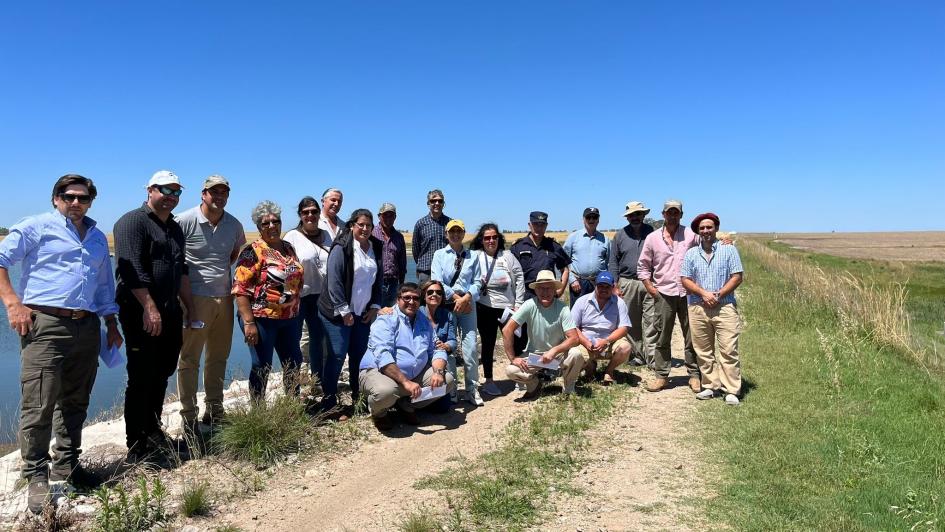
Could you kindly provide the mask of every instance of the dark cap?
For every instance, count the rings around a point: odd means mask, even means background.
[[[529,222],[547,223],[548,218],[548,214],[544,212],[540,211],[532,211],[529,218]]]
[[[699,225],[703,220],[709,219],[714,221],[716,231],[719,227],[720,223],[719,217],[715,214],[711,212],[706,212],[708,213],[703,213],[696,216],[691,223],[690,227],[692,231],[697,233]]]
[[[583,212],[583,216],[586,217],[590,215],[596,216],[600,216],[599,210],[595,207],[586,207]]]

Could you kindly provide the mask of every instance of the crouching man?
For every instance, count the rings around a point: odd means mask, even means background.
[[[411,425],[420,424],[414,409],[426,407],[436,398],[414,403],[410,401],[420,396],[423,387],[436,388],[445,385],[447,395],[454,389],[453,377],[446,372],[447,358],[446,352],[436,348],[436,335],[428,319],[418,311],[420,303],[420,292],[417,284],[408,282],[401,285],[398,291],[397,304],[390,314],[379,315],[371,327],[368,349],[360,364],[359,382],[361,390],[366,396],[373,422],[379,430],[386,431],[394,426],[387,411],[396,404],[405,422]]]
[[[530,399],[540,394],[542,383],[536,374],[539,368],[529,366],[526,358],[519,358],[514,355],[514,332],[521,325],[528,325],[528,342],[525,353],[540,353],[542,362],[547,364],[554,360],[560,360],[560,369],[564,384],[563,392],[567,394],[574,392],[574,388],[584,366],[584,359],[578,350],[568,351],[578,344],[578,335],[570,312],[567,306],[556,298],[556,291],[563,289],[564,284],[556,280],[553,271],[543,269],[529,286],[537,295],[533,298],[527,301],[516,311],[503,328],[503,339],[505,351],[511,362],[506,369],[507,376],[512,380],[526,385],[526,392],[521,398]]]

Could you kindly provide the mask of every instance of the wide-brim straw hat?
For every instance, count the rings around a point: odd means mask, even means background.
[[[553,284],[556,290],[560,289],[565,285],[555,278],[554,272],[547,270],[543,270],[538,273],[535,281],[534,281],[527,286],[533,290],[539,285],[544,284]]]

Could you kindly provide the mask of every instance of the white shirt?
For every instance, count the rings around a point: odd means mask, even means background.
[[[374,281],[378,271],[377,262],[373,251],[373,247],[369,245],[367,251],[363,250],[358,242],[355,240],[353,257],[355,269],[354,270],[352,291],[351,298],[351,309],[352,313],[358,316],[362,316],[371,299],[373,286]]]
[[[304,284],[300,294],[302,297],[322,292],[324,280],[326,276],[328,256],[330,245],[330,237],[326,231],[322,231],[322,240],[320,244],[315,244],[298,229],[292,229],[283,238],[294,246],[299,261],[303,264]]]
[[[327,234],[327,242],[325,245],[329,248],[344,226],[344,222],[338,217],[337,219],[338,225],[333,229],[325,216],[319,217],[318,227],[324,230]]]

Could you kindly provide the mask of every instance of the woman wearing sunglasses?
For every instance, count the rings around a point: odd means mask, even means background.
[[[482,285],[482,291],[476,306],[477,324],[482,346],[481,360],[486,381],[482,389],[483,393],[496,396],[502,393],[493,380],[493,360],[498,328],[508,317],[525,302],[525,287],[523,271],[519,262],[511,252],[505,249],[505,238],[495,223],[485,223],[479,229],[471,245],[472,249],[480,251],[478,258]]]
[[[443,305],[444,299],[444,291],[442,283],[433,280],[429,280],[421,284],[420,291],[422,298],[422,305],[421,310],[426,316],[433,327],[436,337],[436,347],[445,351],[449,357],[456,349],[457,343],[455,318],[448,308]]]

